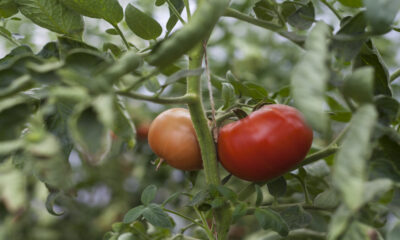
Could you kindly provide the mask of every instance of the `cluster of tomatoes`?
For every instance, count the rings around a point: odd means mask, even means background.
[[[304,159],[311,146],[313,136],[313,132],[306,124],[300,112],[289,106],[277,104],[263,106],[243,119],[224,125],[219,131],[217,147],[219,160],[226,170],[239,178],[250,181],[265,181],[281,175],[293,168]],[[201,153],[189,111],[182,108],[174,108],[165,111],[155,118],[149,129],[148,136],[149,145],[156,154],[174,168],[191,171],[202,169]]]

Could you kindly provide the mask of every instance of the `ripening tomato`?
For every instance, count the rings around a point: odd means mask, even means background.
[[[189,171],[202,169],[202,162],[200,150],[195,132],[188,109],[178,108],[173,108],[168,110],[167,110],[157,116],[151,124],[148,135],[148,141],[151,148],[158,156],[166,161],[170,165],[175,168]]]
[[[289,106],[277,104],[264,106],[247,117],[235,122],[223,126],[220,131],[218,141],[218,153],[220,161],[227,171],[242,179],[250,181],[263,181],[271,179],[281,175],[294,167],[304,159],[311,146],[313,137],[313,132],[306,124],[300,112],[294,108]]]

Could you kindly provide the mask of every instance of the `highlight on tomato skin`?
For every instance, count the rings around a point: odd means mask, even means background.
[[[148,141],[150,146],[154,153],[167,162],[171,166],[177,169],[189,171],[199,170],[202,169],[202,161],[200,149],[194,127],[188,110],[183,108],[173,108],[163,112],[154,119],[150,126],[148,134]]]
[[[311,146],[313,138],[313,132],[306,124],[302,114],[296,109],[289,106],[278,104],[273,104],[264,106],[247,117],[238,121],[223,126],[220,131],[218,141],[218,151],[219,159],[224,168],[235,176],[244,180],[257,182],[272,179],[283,174],[291,169],[301,162],[307,154]]]

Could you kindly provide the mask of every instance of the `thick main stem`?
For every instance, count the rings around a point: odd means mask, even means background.
[[[207,184],[212,185],[218,185],[220,182],[218,170],[216,151],[212,135],[208,125],[208,121],[205,114],[202,102],[201,91],[201,85],[200,76],[191,76],[187,78],[187,94],[193,97],[193,102],[188,105],[191,116],[193,123],[198,139],[203,161],[203,165]],[[189,69],[197,69],[202,66],[202,62],[204,53],[201,43],[190,52],[189,57]]]

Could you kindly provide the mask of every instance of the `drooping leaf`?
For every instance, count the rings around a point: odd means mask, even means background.
[[[381,55],[371,40],[368,40],[363,46],[355,61],[354,68],[357,68],[365,66],[372,66],[374,69],[374,95],[383,94],[383,95],[392,96],[391,90],[389,86],[390,82],[389,78],[390,78],[388,70],[386,64],[385,64]]]
[[[84,29],[84,24],[83,20],[81,16],[75,12],[67,8],[58,0],[17,0],[15,1],[18,5],[19,9],[23,15],[30,19],[35,23],[42,27],[46,28],[52,31],[72,37],[80,40]]]

